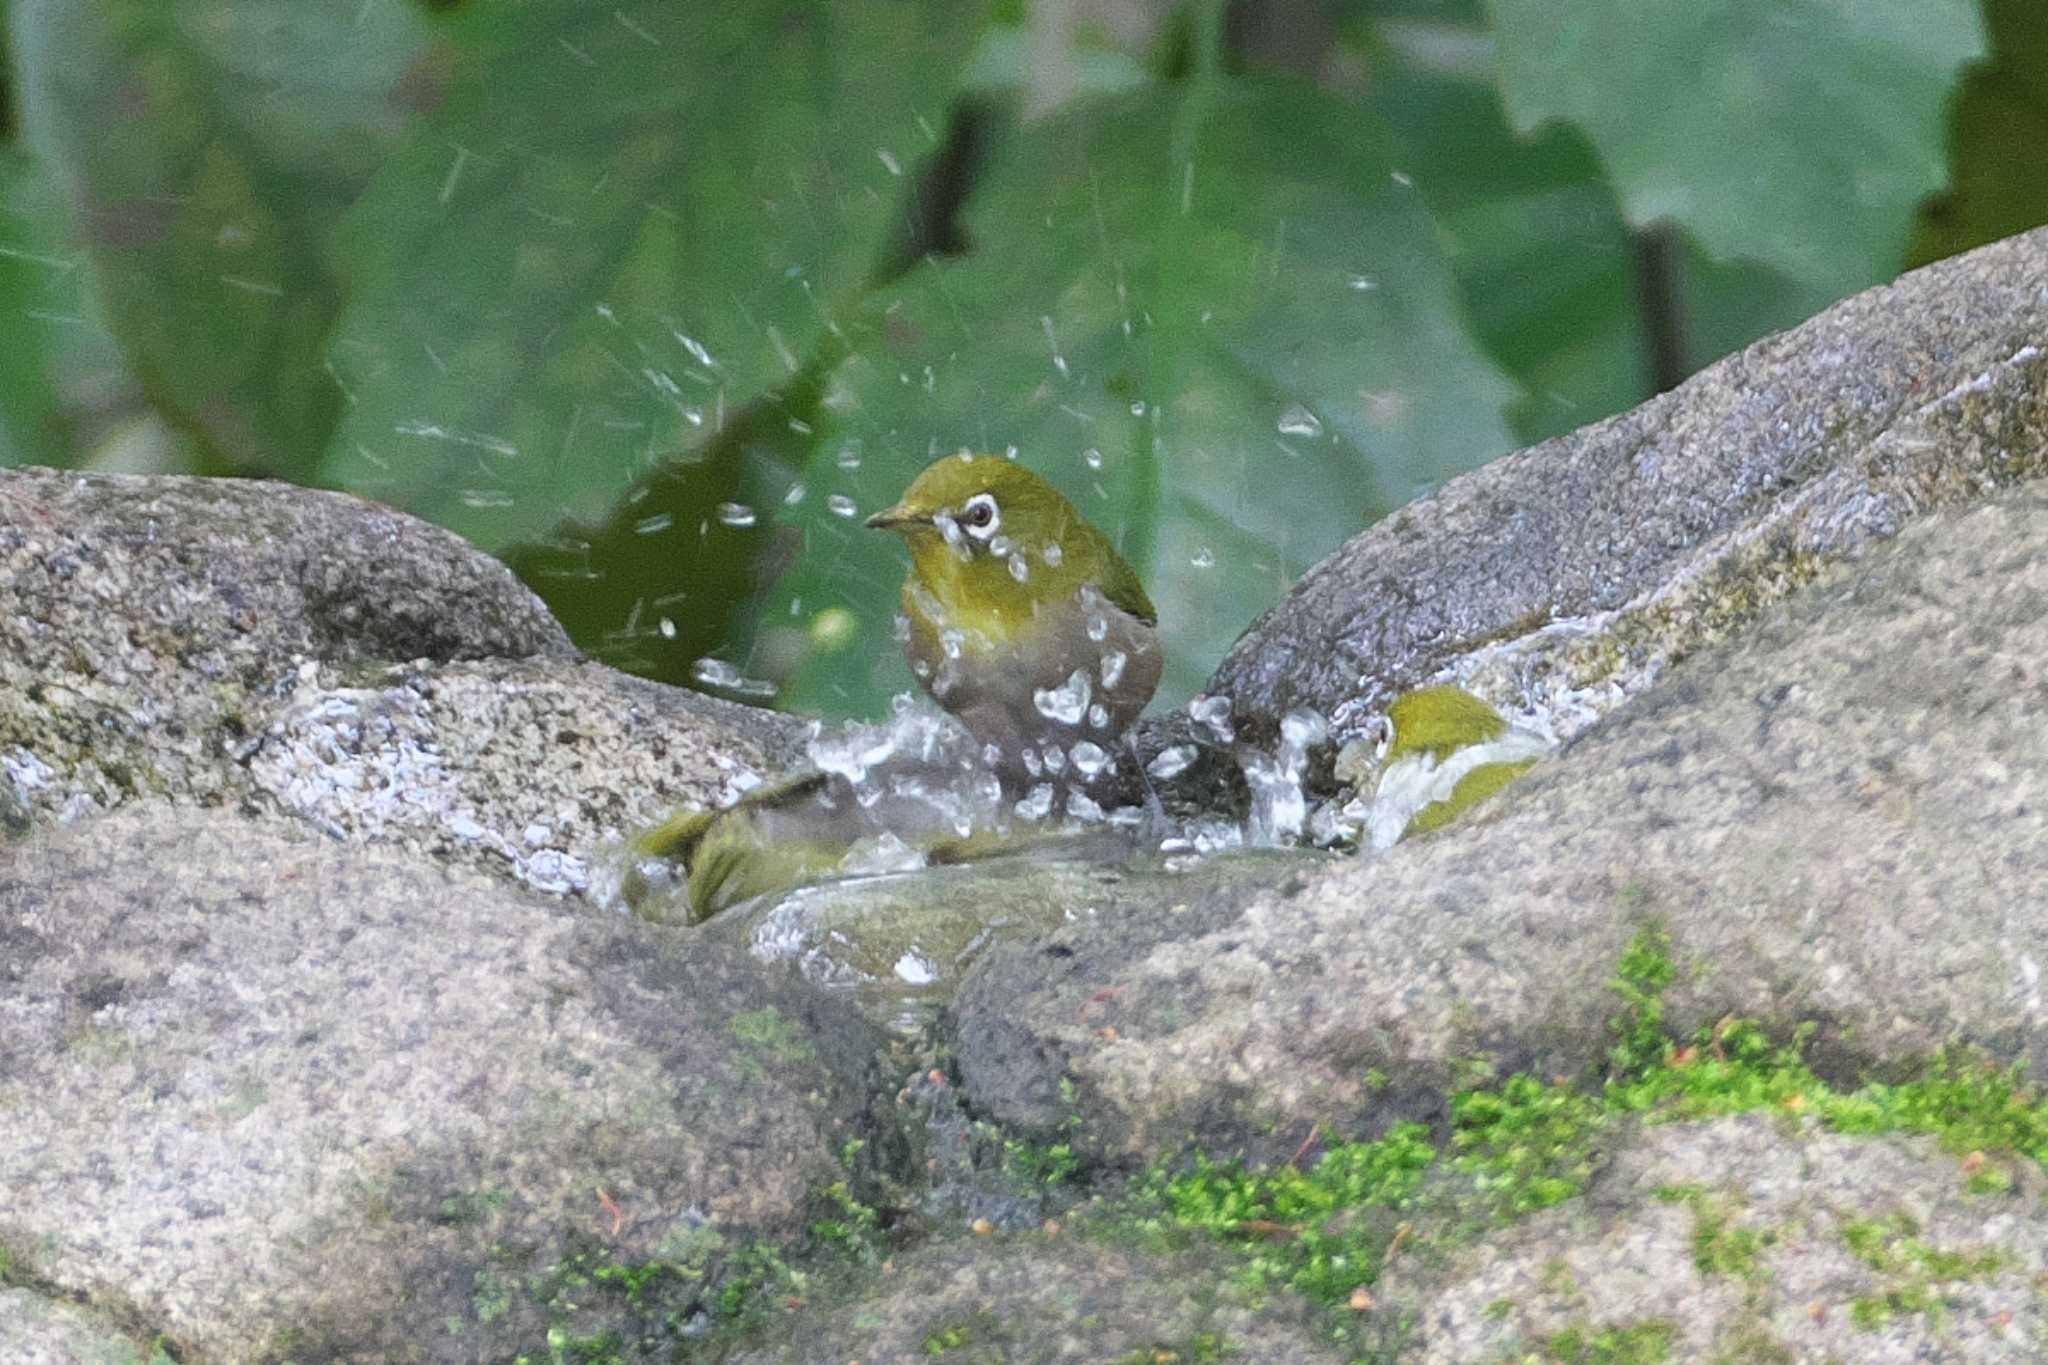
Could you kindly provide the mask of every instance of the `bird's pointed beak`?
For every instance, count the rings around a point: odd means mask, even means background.
[[[915,525],[930,525],[932,520],[930,516],[914,512],[899,503],[874,514],[866,519],[865,526],[876,529],[901,529]]]

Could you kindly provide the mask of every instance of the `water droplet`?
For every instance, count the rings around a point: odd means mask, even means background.
[[[772,698],[777,690],[773,683],[748,678],[735,666],[728,662],[707,657],[697,660],[692,667],[693,679],[703,685],[749,697]]]
[[[715,362],[705,347],[698,340],[672,329],[672,334],[680,346],[701,365],[707,368],[715,368]]]
[[[1116,688],[1125,670],[1127,663],[1127,655],[1121,651],[1110,651],[1102,656],[1100,666],[1100,675],[1103,687],[1108,690]]]
[[[1347,284],[1352,290],[1360,292],[1368,292],[1374,290],[1378,287],[1378,281],[1373,277],[1362,274],[1355,274],[1348,277]]]
[[[1283,411],[1278,420],[1277,429],[1281,435],[1310,438],[1319,436],[1324,428],[1319,418],[1305,406],[1295,403]]]
[[[1044,770],[1042,761],[1036,750],[1027,746],[1022,753],[1022,762],[1028,773],[1034,777],[1042,776]]]
[[[1190,562],[1193,567],[1204,569],[1214,567],[1216,560],[1214,553],[1207,547],[1202,547],[1191,557]]]
[[[911,623],[908,616],[900,612],[894,615],[892,623],[892,634],[898,643],[907,644],[911,637]]]
[[[1098,823],[1106,817],[1102,807],[1084,792],[1075,791],[1069,794],[1067,805],[1067,812],[1070,818],[1085,823]]]
[[[1194,763],[1198,751],[1194,745],[1183,744],[1171,746],[1162,750],[1147,767],[1148,774],[1154,779],[1164,781],[1177,776],[1187,770]]]
[[[659,632],[664,638],[671,639],[675,638],[677,629],[672,619],[663,615],[659,620],[658,625]]]
[[[941,648],[948,660],[958,660],[961,656],[965,638],[964,633],[957,629],[948,629],[941,632],[940,637]]]
[[[1025,557],[1021,555],[1011,556],[1008,562],[1009,572],[1014,579],[1021,584],[1029,578],[1029,564]]]
[[[1130,412],[1133,417],[1143,417],[1147,410],[1145,402],[1141,400],[1133,401],[1130,405]]]
[[[887,148],[877,148],[877,157],[891,175],[900,177],[902,173],[901,165],[896,156]]]
[[[857,516],[857,507],[853,498],[844,494],[833,494],[828,499],[828,509],[835,515],[849,519]]]
[[[1046,744],[1042,751],[1042,759],[1046,770],[1052,774],[1059,774],[1065,770],[1067,763],[1067,754],[1058,744]]]
[[[1028,795],[1016,803],[1015,810],[1020,819],[1034,822],[1044,819],[1051,812],[1054,796],[1052,784],[1042,783],[1034,787]]]
[[[673,513],[663,512],[644,518],[635,524],[635,534],[646,535],[657,534],[670,528],[673,524]]]
[[[744,504],[733,502],[724,502],[719,504],[717,511],[718,521],[727,526],[737,528],[746,528],[754,526],[757,520],[756,514],[753,508]]]
[[[989,553],[999,558],[1008,556],[1013,548],[1013,543],[1007,535],[998,534],[988,542]]]
[[[1287,713],[1282,722],[1281,733],[1284,744],[1291,747],[1304,750],[1322,741],[1328,734],[1328,724],[1320,714],[1305,710],[1295,710]]]
[[[1227,745],[1234,742],[1235,734],[1232,719],[1232,703],[1229,697],[1221,695],[1205,695],[1196,697],[1188,703],[1187,710],[1191,718],[1210,732],[1218,743]]]
[[[1041,557],[1047,566],[1056,568],[1062,564],[1064,556],[1063,549],[1059,543],[1054,542],[1046,545],[1041,552]]]
[[[808,491],[803,483],[799,482],[792,485],[783,498],[784,504],[793,506],[802,502]]]
[[[1103,463],[1103,456],[1099,449],[1091,447],[1083,451],[1083,459],[1088,468],[1092,470],[1101,470]]]
[[[1051,689],[1034,689],[1034,704],[1039,713],[1063,725],[1077,725],[1087,710],[1092,692],[1092,685],[1085,669],[1075,669],[1061,686]]]
[[[859,469],[862,463],[862,456],[859,446],[850,443],[841,447],[836,457],[836,466],[842,470],[851,471]]]
[[[1414,182],[1412,176],[1405,172],[1396,170],[1390,173],[1390,178],[1395,185],[1405,188],[1412,187]]]
[[[1106,638],[1108,631],[1108,623],[1106,617],[1099,615],[1092,616],[1088,624],[1087,633],[1090,640],[1097,643],[1103,642]]]
[[[984,764],[991,768],[999,766],[1003,758],[1003,751],[1000,746],[993,743],[983,745],[981,752],[981,757]]]
[[[1106,707],[1099,702],[1090,707],[1089,714],[1089,723],[1091,727],[1100,730],[1108,729],[1109,723],[1109,714]]]
[[[1085,780],[1091,780],[1098,776],[1110,762],[1110,754],[1100,746],[1090,741],[1083,740],[1072,747],[1070,757],[1076,772]]]

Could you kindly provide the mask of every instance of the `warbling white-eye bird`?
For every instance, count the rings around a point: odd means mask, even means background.
[[[900,598],[911,668],[921,686],[976,738],[1008,791],[1022,792],[1045,780],[1057,785],[1074,780],[1074,751],[1087,743],[1079,774],[1083,778],[1150,701],[1164,667],[1154,608],[1137,576],[1106,537],[1045,479],[1005,458],[964,454],[944,457],[920,473],[895,505],[868,518],[867,525],[901,533],[912,558]]]
[[[901,597],[912,670],[925,690],[961,721],[1011,798],[1045,786],[1028,819],[1052,814],[1052,794],[1108,773],[1113,745],[1155,691],[1163,667],[1153,608],[1135,574],[1105,537],[1045,480],[1004,458],[948,456],[922,472],[897,504],[867,522],[905,535],[912,563]],[[623,888],[626,901],[648,917],[705,919],[740,900],[787,890],[837,873],[858,844],[888,838],[929,862],[957,861],[1030,846],[1030,839],[992,819],[997,813],[958,766],[972,756],[903,755],[884,760],[856,791],[843,774],[810,773],[761,788],[726,810],[679,813],[630,841],[630,856],[653,865],[685,863],[688,876],[667,892],[647,880],[637,862]],[[970,807],[979,813],[965,830],[958,821]]]

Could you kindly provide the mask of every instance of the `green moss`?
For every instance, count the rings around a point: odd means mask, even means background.
[[[1900,1212],[1881,1220],[1862,1220],[1843,1225],[1841,1239],[1855,1257],[1884,1277],[1875,1290],[1855,1297],[1851,1304],[1852,1321],[1865,1330],[1876,1330],[1897,1315],[1906,1314],[1943,1315],[1947,1309],[1938,1285],[1970,1280],[1996,1272],[2008,1261],[2003,1253],[1989,1248],[1961,1251],[1935,1247],[1918,1238],[1919,1226],[1908,1216]]]
[[[1468,1173],[1502,1216],[1512,1218],[1561,1203],[1582,1191],[1593,1170],[1593,1138],[1608,1119],[1598,1099],[1571,1088],[1549,1085],[1518,1074],[1494,1090],[1469,1090],[1452,1097],[1455,1168]]]
[[[1694,1217],[1693,1249],[1695,1266],[1703,1276],[1717,1276],[1742,1280],[1756,1280],[1762,1276],[1761,1258],[1763,1251],[1775,1242],[1775,1234],[1734,1226],[1736,1210],[1728,1200],[1701,1195],[1689,1201]]]
[[[813,1045],[794,1030],[777,1008],[771,1005],[758,1010],[736,1012],[728,1025],[738,1041],[767,1052],[782,1062],[808,1061],[816,1054]]]
[[[1657,1122],[1757,1111],[1803,1114],[1846,1134],[1933,1133],[1951,1153],[1971,1158],[1970,1189],[2001,1168],[1983,1154],[2010,1153],[2048,1166],[2048,1101],[2018,1067],[2000,1070],[1944,1054],[1917,1080],[1838,1091],[1814,1075],[1801,1056],[1808,1029],[1780,1044],[1753,1023],[1730,1019],[1680,1044],[1670,1036],[1663,997],[1678,970],[1664,929],[1651,923],[1633,935],[1611,983],[1618,1001],[1605,1081],[1595,1090],[1518,1075],[1496,1082],[1482,1063],[1462,1068],[1448,1143],[1440,1146],[1421,1125],[1407,1125],[1375,1143],[1334,1142],[1313,1169],[1253,1168],[1194,1154],[1191,1169],[1175,1176],[1162,1164],[1140,1182],[1125,1223],[1150,1230],[1214,1237],[1238,1248],[1254,1290],[1285,1286],[1339,1312],[1357,1287],[1375,1280],[1404,1211],[1417,1205],[1425,1173],[1435,1167],[1467,1176],[1495,1217],[1514,1218],[1567,1201],[1582,1192],[1597,1162],[1597,1144],[1611,1124],[1632,1119]],[[1657,1189],[1656,1198],[1690,1205],[1695,1216],[1693,1259],[1701,1274],[1759,1283],[1774,1232],[1740,1226],[1738,1206],[1699,1185],[1677,1184]],[[1948,1253],[1911,1244],[1898,1251],[1909,1271],[1861,1310],[1864,1316],[1908,1311],[1931,1298],[1925,1285],[1987,1271],[1992,1253]],[[1564,1343],[1586,1360],[1656,1359],[1662,1326],[1572,1335]],[[1734,1365],[1782,1360],[1783,1350],[1765,1334],[1727,1345],[1718,1357]],[[1573,1293],[1569,1271],[1559,1262],[1550,1292]],[[1510,1314],[1512,1303],[1497,1299],[1488,1316]]]
[[[1597,1329],[1567,1329],[1548,1338],[1544,1344],[1545,1359],[1565,1365],[1657,1365],[1670,1359],[1671,1346],[1676,1336],[1676,1326],[1666,1320],[1651,1320],[1634,1324]]]
[[[1181,1342],[1170,1344],[1162,1343],[1134,1350],[1112,1360],[1111,1365],[1201,1365],[1224,1360],[1239,1353],[1236,1347],[1222,1332],[1200,1331]]]
[[[1437,1156],[1425,1126],[1408,1123],[1376,1142],[1335,1142],[1308,1171],[1285,1166],[1255,1172],[1240,1162],[1217,1164],[1199,1155],[1192,1170],[1176,1176],[1157,1166],[1141,1183],[1136,1199],[1158,1225],[1209,1233],[1241,1247],[1252,1287],[1285,1286],[1326,1307],[1345,1303],[1357,1288],[1372,1281],[1398,1228],[1383,1220],[1349,1219],[1339,1216],[1360,1209],[1398,1210],[1408,1205]]]
[[[973,1329],[966,1325],[954,1325],[929,1334],[922,1344],[924,1354],[931,1357],[941,1356],[954,1349],[971,1343],[974,1339]]]

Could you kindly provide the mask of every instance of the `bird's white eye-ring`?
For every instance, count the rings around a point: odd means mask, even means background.
[[[957,520],[968,534],[983,542],[990,540],[1000,528],[1001,520],[996,501],[992,494],[984,492],[975,495],[966,502]]]

